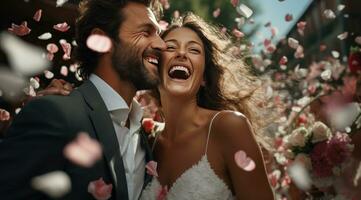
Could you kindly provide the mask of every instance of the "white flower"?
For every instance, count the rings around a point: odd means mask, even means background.
[[[315,143],[330,139],[332,135],[332,134],[330,129],[323,123],[319,121],[316,121],[312,128],[312,143]]]
[[[294,162],[296,162],[301,163],[307,170],[311,170],[312,169],[312,165],[310,157],[306,154],[302,153],[298,153],[294,160]]]
[[[307,129],[303,127],[301,127],[294,130],[293,131],[287,138],[288,143],[293,146],[296,147],[296,146],[300,147],[304,147],[305,145],[309,134]]]

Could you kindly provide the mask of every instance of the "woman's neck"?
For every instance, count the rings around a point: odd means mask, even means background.
[[[162,97],[162,109],[165,119],[165,132],[164,136],[172,140],[177,138],[176,136],[192,129],[199,125],[197,121],[197,117],[202,108],[197,105],[196,99],[192,100],[187,100],[179,98],[173,97]]]

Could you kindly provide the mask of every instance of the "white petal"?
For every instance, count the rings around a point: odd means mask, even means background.
[[[35,177],[31,180],[31,184],[33,188],[41,191],[53,198],[58,198],[63,196],[70,191],[71,187],[71,181],[69,177],[65,172],[59,171],[55,171],[39,176]]]
[[[31,76],[39,73],[43,71],[49,67],[50,63],[45,59],[42,56],[45,52],[41,49],[33,45],[27,43],[10,34],[6,33],[1,33],[0,38],[0,44],[7,54],[9,58],[10,65],[16,72],[21,74],[25,76]]]

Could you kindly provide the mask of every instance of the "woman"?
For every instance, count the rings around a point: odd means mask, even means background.
[[[165,121],[165,127],[162,133],[156,136],[153,143],[155,159],[157,163],[158,177],[154,177],[150,184],[143,191],[141,199],[159,199],[163,194],[168,199],[273,199],[273,194],[269,185],[261,153],[248,120],[242,113],[230,110],[242,110],[246,115],[253,116],[250,104],[253,89],[248,93],[241,87],[248,88],[254,79],[240,63],[239,59],[226,52],[230,44],[226,37],[222,37],[215,28],[211,27],[198,17],[192,14],[188,14],[176,21],[162,36],[167,46],[162,56],[160,71],[161,83],[158,87],[162,113]],[[235,161],[235,154],[240,150],[244,151],[255,163],[255,169],[250,171],[240,168]],[[241,80],[234,75],[236,71],[241,72]],[[248,96],[240,99],[240,95]]]
[[[161,35],[168,48],[163,52],[160,70],[161,83],[157,91],[161,111],[166,123],[164,130],[153,139],[153,147],[157,169],[158,177],[154,177],[142,193],[141,199],[202,199],[216,200],[221,199],[255,199],[263,200],[274,199],[273,193],[268,182],[261,152],[257,143],[261,143],[263,147],[268,147],[264,136],[260,133],[262,128],[267,121],[265,115],[259,112],[261,105],[255,102],[260,102],[258,90],[259,85],[256,78],[250,75],[248,70],[241,60],[232,54],[232,45],[228,37],[219,33],[218,29],[209,25],[200,18],[190,13],[178,19]],[[255,168],[242,168],[237,165],[235,159],[235,153],[243,151],[255,163]],[[62,84],[53,82],[46,91],[62,88]],[[253,133],[250,122],[258,134]],[[49,93],[57,93],[55,90]],[[263,116],[262,120],[257,116]]]

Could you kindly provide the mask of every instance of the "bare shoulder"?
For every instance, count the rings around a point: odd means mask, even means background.
[[[240,112],[230,111],[224,111],[219,113],[214,122],[212,129],[213,134],[214,134],[218,144],[225,147],[238,146],[236,147],[247,145],[254,144],[255,139],[253,133],[252,128],[246,116]]]
[[[214,127],[217,132],[221,132],[223,134],[231,134],[238,133],[238,134],[243,131],[245,131],[250,128],[249,125],[250,127],[247,117],[243,114],[239,112],[235,111],[221,111],[216,118],[214,123]]]

